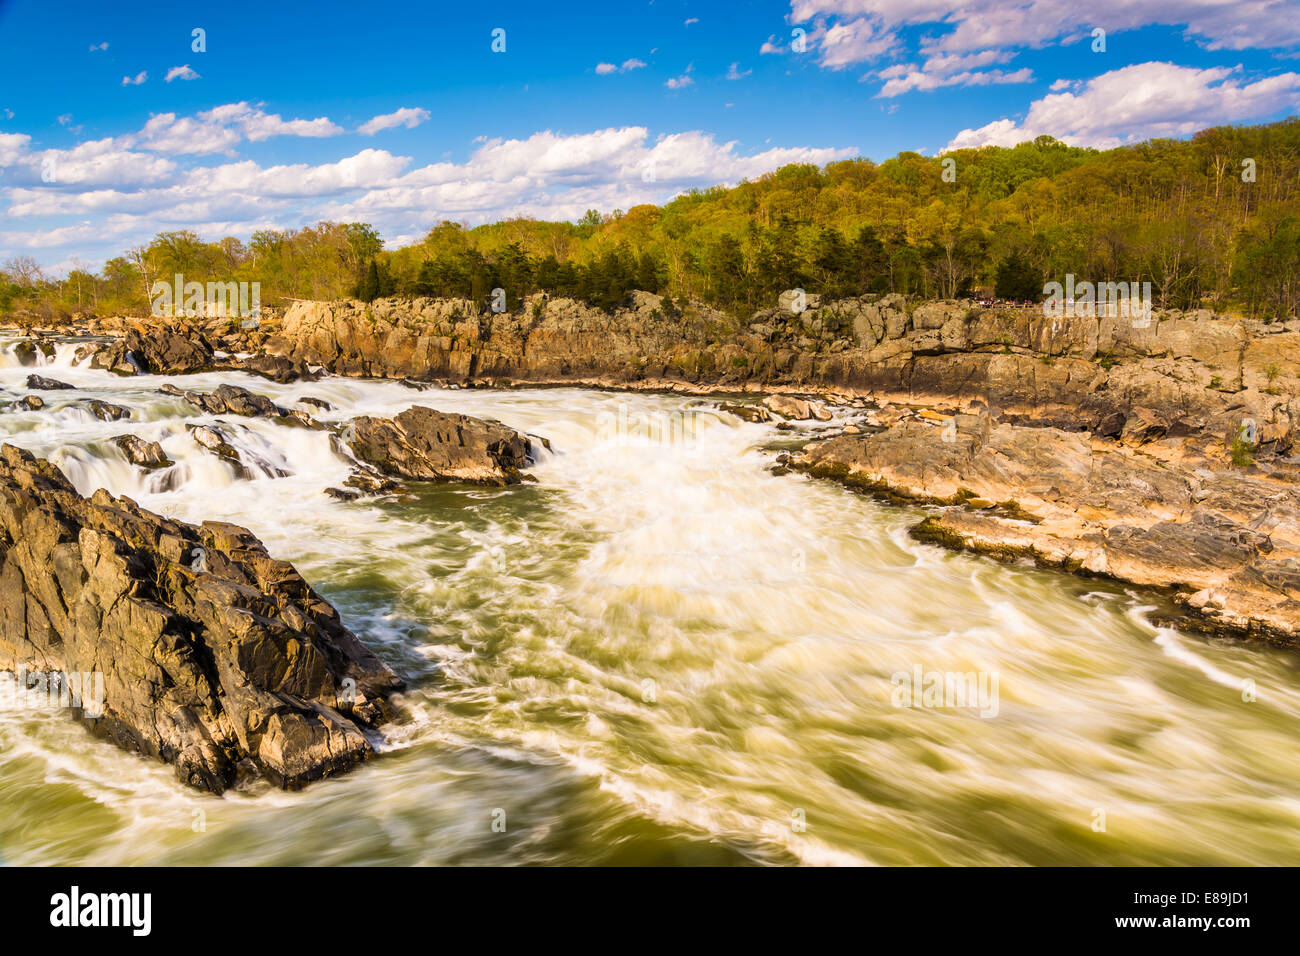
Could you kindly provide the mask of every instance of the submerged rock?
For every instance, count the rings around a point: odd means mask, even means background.
[[[88,402],[88,406],[96,418],[105,421],[116,421],[131,417],[131,411],[122,406],[98,400],[92,400]]]
[[[746,405],[735,403],[722,403],[718,407],[723,411],[731,414],[744,421],[756,423],[767,422],[771,420],[771,416],[767,408],[760,405]]]
[[[482,420],[463,415],[445,413],[423,406],[414,406],[392,419],[363,416],[352,420],[345,432],[347,443],[357,457],[387,475],[413,480],[434,481],[460,481],[492,485],[509,485],[525,480],[519,470],[532,464],[531,445],[524,435],[498,422]]]
[[[204,425],[186,424],[186,428],[197,444],[231,464],[237,478],[248,480],[255,477],[254,466],[265,475],[276,478],[290,476],[288,472],[246,449],[242,452],[232,444],[227,430],[238,427],[220,423],[214,425]]]
[[[88,499],[80,496],[57,468],[7,444],[0,449],[0,668],[102,675],[102,700],[84,700],[70,714],[119,746],[172,763],[183,783],[217,793],[259,775],[286,789],[346,771],[374,753],[365,731],[387,719],[386,699],[403,686],[399,678],[343,626],[336,611],[287,562],[275,560],[251,532],[229,523],[207,522],[198,527],[158,516],[101,489]]]

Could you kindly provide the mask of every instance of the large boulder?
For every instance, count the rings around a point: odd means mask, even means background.
[[[387,475],[413,480],[434,481],[457,481],[493,485],[510,485],[524,480],[519,470],[532,464],[531,444],[524,435],[498,422],[482,420],[463,415],[444,413],[425,406],[413,406],[392,419],[364,416],[352,420],[345,432],[346,443],[357,457]]]
[[[365,731],[387,719],[385,701],[403,683],[341,623],[337,612],[286,562],[274,559],[250,531],[228,523],[206,522],[198,527],[150,513],[126,497],[118,498],[101,489],[88,499],[80,496],[56,467],[8,444],[0,448],[0,669],[93,676],[80,682],[87,689],[102,680],[102,699],[74,701],[72,715],[118,745],[173,763],[181,781],[217,794],[242,781],[262,776],[287,789],[347,770],[374,753]]]
[[[212,348],[205,337],[199,330],[185,326],[159,326],[146,331],[138,328],[131,329],[127,334],[123,343],[125,349],[146,371],[156,374],[183,374],[211,370],[217,364]]]

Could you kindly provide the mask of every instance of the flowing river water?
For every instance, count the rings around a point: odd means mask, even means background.
[[[18,864],[1295,864],[1300,858],[1300,678],[1293,653],[1186,635],[1147,622],[1155,597],[1119,586],[944,551],[906,536],[922,510],[890,507],[826,482],[767,472],[780,433],[681,396],[561,389],[412,391],[398,383],[339,378],[283,386],[241,373],[125,378],[75,365],[71,341],[36,368],[20,366],[11,341],[0,340],[0,404],[30,393],[24,379],[33,371],[74,384],[75,391],[43,391],[44,410],[0,410],[0,439],[52,459],[84,495],[100,487],[185,521],[230,520],[248,527],[338,607],[348,625],[410,682],[379,757],[350,774],[289,793],[265,787],[215,798],[182,787],[168,767],[98,741],[56,709],[0,713],[0,861]],[[502,489],[454,485],[414,486],[415,501],[336,502],[321,492],[349,473],[324,433],[235,417],[237,446],[267,463],[248,481],[192,441],[183,424],[217,420],[157,390],[164,381],[202,391],[230,381],[291,407],[305,394],[331,402],[321,421],[394,414],[415,403],[492,419],[551,440],[530,484]],[[933,674],[981,675],[978,700],[899,698],[908,681]],[[176,466],[151,474],[130,465],[108,438],[127,432],[160,442]],[[131,420],[102,423],[83,407],[93,397],[131,408]]]

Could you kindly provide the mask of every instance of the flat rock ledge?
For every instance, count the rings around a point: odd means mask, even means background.
[[[71,709],[72,716],[121,747],[172,763],[181,782],[215,794],[262,777],[287,790],[348,770],[375,753],[369,735],[390,716],[386,699],[405,685],[341,623],[338,613],[286,562],[272,558],[252,532],[232,524],[205,521],[200,527],[161,517],[101,490],[82,498],[55,466],[11,445],[0,446],[0,670],[103,675],[102,706]]]
[[[1243,468],[1229,464],[1222,440],[1203,434],[1134,444],[1056,428],[998,424],[985,414],[904,414],[889,408],[872,414],[861,429],[811,442],[799,453],[779,457],[776,471],[794,469],[896,502],[942,506],[910,531],[915,538],[953,548],[1166,590],[1183,612],[1173,618],[1181,627],[1295,647],[1300,637],[1300,467],[1278,455]]]

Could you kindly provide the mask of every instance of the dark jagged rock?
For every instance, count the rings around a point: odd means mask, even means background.
[[[165,467],[169,467],[174,464],[166,455],[159,443],[144,440],[132,434],[127,434],[114,437],[112,441],[126,456],[131,463],[150,470]]]
[[[524,435],[498,422],[480,420],[465,415],[444,413],[424,406],[414,406],[392,419],[364,416],[352,420],[345,432],[348,445],[358,458],[388,475],[411,480],[434,481],[460,481],[492,485],[510,485],[525,479],[519,471],[532,463],[530,443]]]
[[[304,396],[298,399],[299,403],[309,405],[324,411],[332,410],[333,406],[328,402],[321,399],[309,396]]]
[[[126,351],[133,354],[144,370],[154,374],[185,374],[211,370],[216,364],[213,349],[201,331],[185,325],[164,326],[143,330],[136,328],[129,330],[123,343]]]
[[[275,560],[247,529],[211,521],[198,527],[158,516],[100,489],[88,500],[77,493],[57,468],[7,444],[0,449],[0,668],[103,674],[103,699],[94,706],[71,710],[72,715],[117,745],[172,763],[183,783],[217,793],[259,775],[287,789],[346,771],[374,753],[365,731],[387,719],[386,699],[403,683],[342,624],[337,613],[287,562]]]
[[[210,393],[203,393],[191,391],[182,393],[186,401],[208,414],[233,414],[248,417],[266,416],[280,418],[288,414],[285,410],[264,396],[258,395],[238,386],[223,384]]]
[[[26,387],[39,390],[70,390],[75,389],[73,385],[54,379],[34,374],[28,376],[26,383]]]
[[[105,421],[116,421],[131,417],[131,411],[122,406],[98,400],[91,400],[87,404],[93,414],[99,419]]]
[[[17,401],[15,405],[23,407],[30,411],[36,411],[45,408],[45,402],[38,396],[32,395],[28,395]]]

